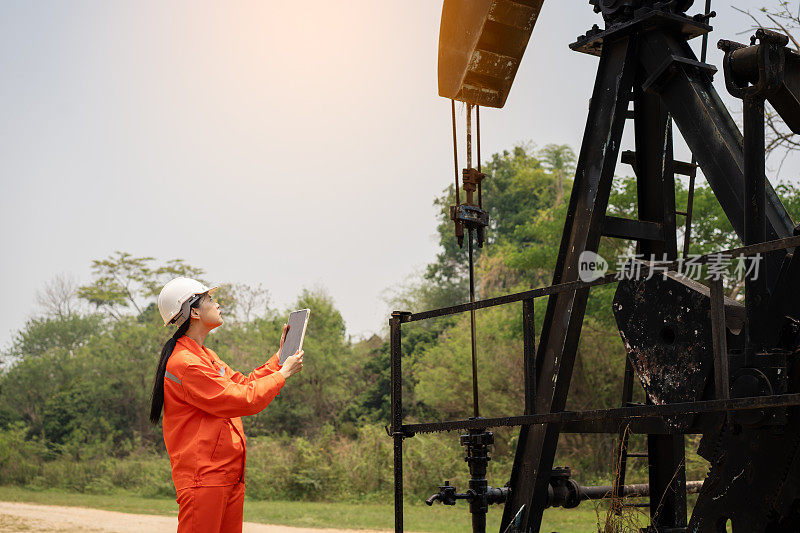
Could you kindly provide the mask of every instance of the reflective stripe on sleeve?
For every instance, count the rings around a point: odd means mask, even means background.
[[[170,379],[178,384],[181,384],[181,380],[174,375],[167,371],[165,371],[165,377]]]

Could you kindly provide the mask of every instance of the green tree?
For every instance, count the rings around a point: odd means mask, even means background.
[[[547,144],[539,153],[539,157],[546,169],[556,176],[556,196],[555,203],[558,204],[562,202],[564,194],[563,182],[565,174],[571,174],[575,169],[576,156],[570,145]]]
[[[69,353],[62,350],[50,350],[37,357],[28,357],[17,361],[0,377],[0,411],[3,419],[8,423],[18,420],[26,422],[30,435],[43,435],[43,410],[46,403],[53,395],[61,389],[63,383],[70,381],[74,370],[70,362]]]
[[[158,295],[162,286],[171,278],[182,276],[200,279],[204,271],[189,265],[181,259],[173,259],[158,267],[153,265],[154,257],[136,257],[124,252],[117,251],[108,258],[93,261],[92,269],[94,280],[89,284],[78,288],[78,296],[93,305],[97,310],[101,310],[118,319],[125,310],[131,308],[139,315],[144,307],[142,300],[150,300]]]
[[[6,368],[0,375],[0,424],[5,425],[15,420],[25,420],[32,434],[42,434],[42,408],[51,396],[61,388],[62,384],[72,379],[74,354],[104,333],[101,316],[93,314],[84,316],[70,315],[59,318],[31,318],[15,336],[11,346],[4,354]]]
[[[59,349],[66,352],[76,349],[85,344],[95,335],[102,333],[102,317],[97,314],[82,315],[71,314],[59,318],[37,317],[29,319],[21,330],[17,332],[13,339],[10,347],[4,354],[10,362],[27,357],[38,357],[53,349]]]
[[[134,439],[139,428],[129,422],[137,418],[136,410],[142,406],[137,402],[131,402],[130,398],[136,396],[135,391],[131,390],[133,384],[128,380],[115,376],[105,376],[105,379],[76,379],[67,387],[50,397],[44,404],[42,417],[43,433],[48,442],[55,445],[76,444],[85,444],[99,439],[100,442],[109,441],[117,444]],[[116,449],[123,452],[124,446]]]

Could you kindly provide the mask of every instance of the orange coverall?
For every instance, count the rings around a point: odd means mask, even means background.
[[[246,454],[246,441],[240,416],[254,415],[264,409],[279,392],[286,381],[280,371],[277,354],[247,376],[233,370],[220,360],[216,353],[186,336],[181,336],[166,366],[164,385],[163,437],[170,459],[179,508],[179,521],[178,532],[241,532]]]

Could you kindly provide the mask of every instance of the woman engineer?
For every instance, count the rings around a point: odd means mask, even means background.
[[[302,370],[304,352],[300,351],[286,359],[282,367],[278,362],[279,351],[265,363],[246,376],[231,369],[204,342],[209,332],[223,323],[219,305],[210,296],[217,287],[210,288],[195,280],[176,277],[164,286],[158,298],[158,307],[165,324],[174,324],[178,328],[163,347],[155,378],[151,404],[150,422],[157,424],[163,408],[163,436],[170,459],[179,508],[178,533],[229,533],[242,531],[245,484],[246,439],[240,417],[255,414],[264,409],[279,392],[289,377]],[[289,326],[284,325],[281,341],[281,347]]]

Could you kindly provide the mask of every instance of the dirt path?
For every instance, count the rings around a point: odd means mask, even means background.
[[[0,502],[0,532],[93,533],[175,533],[177,526],[177,518],[155,515],[130,514],[118,512],[77,507],[52,506],[12,502]],[[243,533],[357,533],[353,530],[313,529],[251,523],[244,522]],[[358,533],[379,533],[376,531],[358,530]]]

